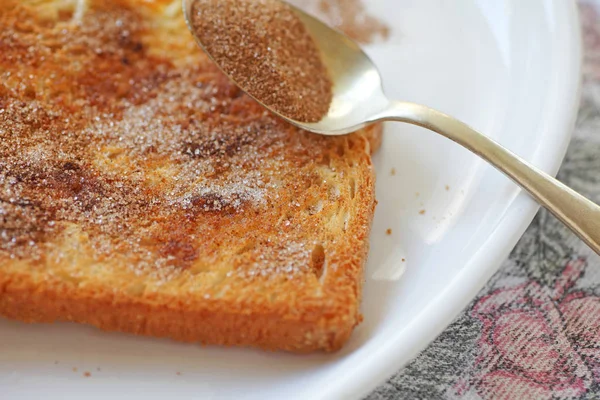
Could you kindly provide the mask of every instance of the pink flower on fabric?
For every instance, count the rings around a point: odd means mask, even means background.
[[[580,292],[568,293],[585,268],[584,260],[576,260],[567,264],[561,276],[553,288],[545,287],[534,281],[511,288],[498,290],[480,299],[472,309],[471,315],[482,322],[483,327],[479,345],[480,353],[476,360],[476,373],[468,386],[474,387],[483,399],[550,399],[578,397],[586,393],[596,379],[600,381],[600,298]]]
[[[600,383],[600,297],[591,296],[587,296],[582,293],[574,293],[566,298],[560,305],[560,310],[565,321],[566,333],[576,348],[577,352],[591,370],[595,380]]]

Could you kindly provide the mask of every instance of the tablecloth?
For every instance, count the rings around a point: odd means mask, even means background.
[[[506,262],[473,301],[435,341],[414,360],[368,396],[368,400],[407,399],[600,399],[600,259],[566,228],[545,210],[541,210]],[[558,178],[595,202],[600,203],[600,1],[579,1],[584,43],[584,58],[582,99],[574,135]]]

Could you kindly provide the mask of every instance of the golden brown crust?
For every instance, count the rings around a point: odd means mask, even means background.
[[[0,77],[0,305],[0,314],[28,322],[74,321],[112,330],[214,344],[255,346],[301,352],[339,349],[360,319],[359,309],[362,275],[374,205],[374,174],[369,154],[380,140],[380,125],[345,137],[328,138],[301,132],[269,115],[229,83],[194,46],[182,23],[178,2],[159,1],[139,3],[135,13],[125,0],[90,2],[84,10],[72,8],[82,2],[51,0],[46,7],[27,8],[27,2],[3,2],[0,6]]]

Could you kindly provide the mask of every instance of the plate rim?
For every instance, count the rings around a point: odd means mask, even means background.
[[[477,295],[491,277],[497,271],[528,228],[540,207],[521,188],[519,193],[510,204],[505,215],[477,253],[471,258],[449,287],[432,301],[409,325],[418,327],[411,330],[410,334],[398,335],[386,345],[380,347],[371,359],[378,361],[369,363],[369,368],[362,366],[359,374],[348,374],[331,385],[319,395],[318,399],[360,399],[365,397],[414,358],[438,337]],[[552,1],[550,7],[555,8],[554,15],[558,18],[554,23],[555,32],[552,42],[562,64],[555,62],[555,67],[561,71],[576,71],[576,74],[558,74],[551,86],[550,93],[562,93],[561,101],[556,101],[553,105],[554,113],[545,112],[552,123],[546,125],[553,131],[553,141],[547,141],[530,156],[525,158],[542,170],[555,176],[561,166],[573,134],[581,99],[582,69],[582,41],[578,7],[575,1]],[[498,243],[497,237],[507,237],[505,241]],[[455,290],[460,286],[462,290]],[[455,292],[451,296],[448,292]]]

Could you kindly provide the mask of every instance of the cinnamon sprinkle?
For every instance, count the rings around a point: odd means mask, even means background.
[[[377,17],[370,14],[366,9],[362,0],[290,0],[289,2],[309,12],[313,13],[358,42],[365,44],[373,43],[378,40],[387,40],[390,34],[390,29],[388,25]]]
[[[296,219],[288,226],[281,222],[267,228],[257,214],[275,222],[280,215],[295,215],[308,200],[306,187],[322,184],[315,180],[313,164],[324,158],[336,141],[343,143],[344,138],[327,138],[303,132],[272,116],[232,84],[206,57],[195,48],[191,39],[181,47],[181,59],[158,47],[165,40],[147,36],[152,23],[120,0],[90,2],[77,21],[43,19],[16,0],[0,2],[0,198],[0,266],[14,260],[61,263],[69,257],[62,246],[77,235],[97,261],[119,256],[127,260],[127,268],[137,274],[148,273],[164,282],[189,269],[210,265],[219,249],[239,245],[239,232],[255,229],[266,232],[244,251],[257,255],[249,265],[235,265],[241,276],[294,276],[310,272],[311,243],[304,235],[310,222]],[[294,262],[283,266],[280,260],[293,257]]]
[[[314,41],[300,19],[288,5],[277,0],[196,0],[192,7],[192,24],[197,35],[205,49],[222,69],[243,89],[264,104],[287,117],[304,122],[317,122],[328,112],[332,97],[332,84],[325,66]]]

